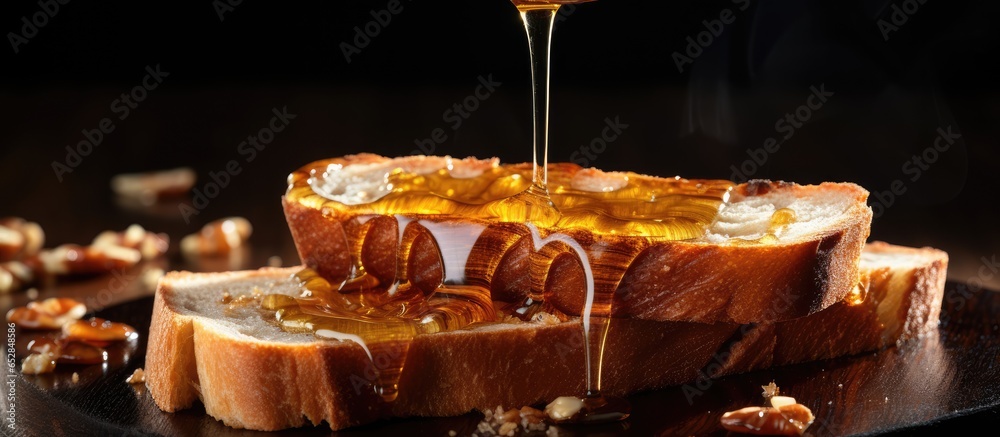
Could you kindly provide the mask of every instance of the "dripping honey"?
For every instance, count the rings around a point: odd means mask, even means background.
[[[455,177],[447,167],[426,174],[391,168],[382,176],[380,184],[351,202],[339,202],[325,190],[324,179],[344,164],[335,160],[315,163],[290,175],[286,200],[324,211],[330,218],[344,217],[357,232],[348,236],[353,272],[347,278],[324,278],[308,268],[295,275],[302,286],[302,296],[267,295],[260,305],[284,330],[310,332],[321,338],[349,339],[360,344],[375,364],[383,356],[373,387],[384,400],[393,401],[398,393],[398,383],[412,339],[418,335],[462,329],[515,317],[526,320],[543,311],[565,320],[580,314],[586,338],[587,391],[583,421],[617,420],[629,416],[625,401],[600,395],[600,371],[610,319],[614,278],[622,278],[631,259],[601,253],[618,238],[640,239],[647,243],[698,238],[703,236],[728,198],[732,185],[729,181],[666,179],[630,173],[605,174],[596,180],[609,183],[578,187],[574,180],[589,171],[573,164],[547,164],[548,73],[548,41],[539,44],[538,38],[550,38],[553,15],[561,4],[584,3],[580,0],[550,1],[512,0],[524,18],[533,60],[535,135],[533,164],[492,166],[473,177]],[[456,240],[472,247],[492,223],[529,224],[537,253],[576,242],[561,232],[585,232],[594,238],[586,248],[576,245],[573,253],[589,275],[588,299],[583,312],[566,313],[548,303],[544,277],[560,254],[532,258],[531,268],[521,273],[520,292],[491,290],[488,279],[474,273],[493,269],[504,259],[470,249],[465,259],[448,260],[444,253],[454,255]],[[364,262],[366,245],[375,217],[392,217],[397,223],[399,260],[389,273],[376,271]],[[409,245],[422,235],[440,251],[440,275],[428,284],[407,266]],[[771,237],[796,219],[790,210],[775,212],[765,238]],[[493,246],[508,249],[528,235],[493,232]],[[479,223],[455,227],[453,223]]]

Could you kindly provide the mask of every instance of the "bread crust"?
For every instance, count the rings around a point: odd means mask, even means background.
[[[857,284],[859,256],[870,231],[872,211],[866,204],[868,191],[851,183],[827,183],[811,186],[756,180],[735,187],[733,195],[738,200],[775,193],[798,197],[819,196],[836,193],[854,201],[837,221],[824,231],[802,239],[769,244],[731,244],[697,240],[652,242],[639,237],[596,235],[588,230],[576,229],[561,231],[580,243],[592,258],[594,246],[604,253],[621,257],[628,269],[597,278],[597,286],[610,287],[614,294],[613,313],[615,317],[667,321],[758,323],[793,319],[817,312],[843,299]],[[357,217],[336,209],[291,200],[286,196],[282,200],[285,215],[299,254],[304,263],[335,283],[347,279],[352,269],[351,241],[363,232],[357,229]],[[524,269],[537,254],[530,245],[530,229],[521,224],[469,220],[487,227],[479,241],[489,240],[491,233],[504,233],[509,235],[496,241],[510,240],[509,234],[515,234],[516,243],[503,247],[478,243],[473,250],[489,251],[498,261],[496,269],[476,270],[470,266],[465,271],[466,281],[487,285],[493,292],[526,294],[530,284],[524,283]],[[550,259],[543,283],[560,285],[559,293],[544,289],[545,299],[560,311],[570,315],[581,315],[585,298],[583,278],[578,262],[555,263]],[[418,258],[438,260],[420,251],[410,251],[410,260],[399,260],[400,265]],[[418,262],[410,271],[426,271],[434,267]],[[384,234],[396,234],[393,230],[377,230]],[[369,226],[367,235],[378,234]],[[396,269],[394,260],[388,269]],[[777,301],[788,305],[773,305]]]
[[[208,274],[171,272],[158,285],[147,355],[147,385],[157,405],[166,412],[188,408],[199,398],[210,415],[232,427],[262,430],[273,430],[327,422],[334,431],[388,417],[459,415],[473,409],[533,404],[584,391],[583,338],[579,322],[504,324],[419,336],[412,341],[399,384],[400,396],[391,404],[380,402],[371,387],[373,365],[357,343],[319,340],[300,343],[270,342],[243,335],[218,322],[184,312],[177,302],[183,293],[218,291],[231,279],[256,279],[263,285],[287,279],[296,268]],[[933,249],[911,249],[874,243],[867,251],[904,251],[920,257],[920,266],[866,269],[865,275],[872,277],[866,297],[857,303],[838,302],[818,313],[795,320],[755,325],[614,319],[607,340],[603,377],[605,393],[619,395],[685,383],[706,375],[713,377],[798,362],[858,353],[892,345],[936,329],[947,265],[947,254]],[[190,283],[203,284],[197,290],[185,289]]]

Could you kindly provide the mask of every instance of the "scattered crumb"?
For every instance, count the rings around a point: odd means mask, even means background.
[[[267,266],[272,267],[280,267],[283,265],[283,261],[281,257],[277,256],[272,256],[267,259]]]
[[[841,389],[843,388],[843,384],[841,383],[842,384],[838,384],[838,388]]]
[[[29,288],[26,292],[27,297],[32,300],[37,300],[39,295],[39,292],[37,288]]]
[[[232,297],[230,293],[228,292],[223,292],[220,302],[224,304],[228,304],[232,301]]]
[[[140,384],[145,383],[145,376],[143,368],[136,368],[132,375],[127,378],[126,382],[130,384]]]
[[[448,435],[451,437],[455,437],[457,434],[458,433],[454,430],[449,430]]]
[[[51,353],[43,353],[39,354],[32,354],[25,358],[22,363],[22,373],[34,375],[53,372],[56,366],[55,355]]]
[[[472,435],[481,436],[511,436],[529,434],[534,435],[538,432],[547,431],[547,435],[559,435],[551,433],[554,426],[550,427],[546,421],[549,417],[544,411],[528,406],[517,409],[504,410],[500,405],[494,409],[483,411],[484,418],[477,426],[477,431]]]
[[[71,379],[74,384],[76,384],[79,382],[80,378],[78,373],[77,372],[73,372]]]
[[[761,386],[763,390],[762,395],[766,400],[779,395],[780,391],[779,387],[774,383],[776,382],[772,381],[767,385]]]

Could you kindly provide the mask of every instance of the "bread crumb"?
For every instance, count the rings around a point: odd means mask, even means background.
[[[78,373],[77,372],[73,372],[71,379],[74,384],[76,384],[79,382],[80,378]]]
[[[267,259],[267,266],[272,267],[280,267],[283,265],[283,261],[281,257],[277,256],[272,256]]]
[[[505,411],[502,406],[498,406],[494,409],[487,409],[483,411],[484,419],[478,424],[475,435],[484,436],[495,436],[534,435],[552,429],[547,423],[548,415],[543,411],[529,406],[525,406],[519,409],[510,409]]]
[[[458,433],[454,430],[449,430],[448,435],[451,437],[455,437],[457,434]]]
[[[145,383],[145,377],[143,368],[136,368],[132,375],[129,376],[126,380],[127,383],[132,384],[140,384]]]
[[[37,300],[39,295],[39,292],[37,288],[29,288],[26,292],[27,297],[32,300]]]

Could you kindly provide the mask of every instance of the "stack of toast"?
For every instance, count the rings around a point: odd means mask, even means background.
[[[433,181],[474,181],[491,172],[509,177],[525,168],[488,161],[427,157],[388,158],[365,154],[314,162],[293,173],[282,205],[303,266],[220,273],[171,272],[160,281],[156,294],[146,364],[147,386],[159,408],[176,412],[201,401],[208,414],[235,428],[274,430],[326,422],[336,430],[392,417],[460,415],[475,409],[545,404],[558,397],[590,390],[588,373],[597,371],[602,393],[615,396],[685,384],[694,380],[872,351],[936,331],[949,257],[940,250],[867,242],[872,216],[865,189],[851,183],[827,183],[811,186],[757,180],[740,185],[605,172],[568,165],[557,167],[567,186],[549,184],[550,193],[598,193],[581,198],[604,198],[630,184],[657,187],[658,199],[669,199],[679,182],[705,193],[719,189],[718,203],[705,203],[712,213],[694,235],[650,237],[639,228],[598,220],[594,226],[502,218],[465,205],[494,188],[468,183],[454,185],[475,195],[436,188]],[[280,295],[303,302],[317,298],[304,288],[304,267],[333,288],[329,299],[344,297],[372,323],[407,318],[408,306],[395,316],[375,314],[356,302],[397,302],[440,309],[460,290],[473,289],[486,298],[487,318],[462,315],[467,323],[417,332],[396,348],[366,346],[366,337],[349,332],[323,336],[306,323],[293,330],[262,303]],[[390,399],[376,388],[387,370],[379,354],[395,354],[385,360],[400,363]],[[397,196],[391,183],[403,173],[423,189]],[[433,207],[407,211],[395,199],[417,199],[426,196]],[[598,366],[593,365],[594,344],[601,346]]]

